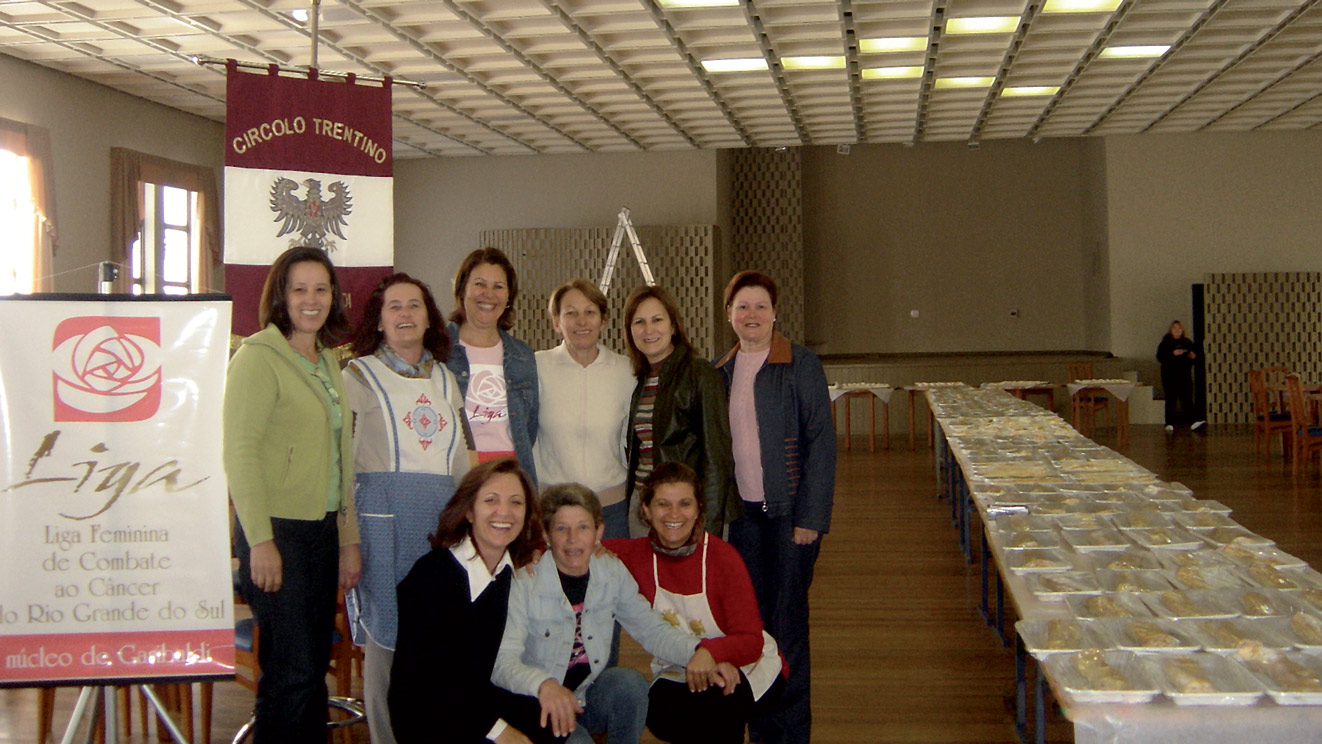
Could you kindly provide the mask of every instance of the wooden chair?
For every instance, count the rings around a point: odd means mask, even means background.
[[[1284,366],[1271,366],[1261,368],[1264,384],[1273,402],[1273,409],[1283,410],[1280,400],[1281,394],[1286,385],[1286,378],[1290,373],[1289,368]]]
[[[1079,420],[1086,430],[1082,432],[1087,436],[1092,436],[1096,423],[1096,413],[1100,409],[1105,411],[1107,426],[1111,427],[1111,408],[1109,396],[1095,394],[1088,392],[1083,392],[1076,396],[1072,396],[1072,404],[1080,413]],[[1067,363],[1067,382],[1075,382],[1081,380],[1094,379],[1093,364],[1086,362]]]
[[[1297,374],[1289,374],[1286,378],[1287,397],[1286,402],[1291,419],[1292,430],[1291,434],[1294,444],[1294,470],[1297,475],[1302,466],[1309,460],[1315,451],[1322,451],[1322,428],[1314,425],[1311,403],[1305,396],[1300,378]]]
[[[1274,434],[1281,434],[1283,455],[1287,457],[1292,446],[1291,430],[1292,424],[1289,412],[1280,410],[1280,396],[1268,388],[1266,370],[1284,370],[1285,368],[1250,369],[1249,374],[1250,387],[1252,394],[1255,431],[1255,454],[1261,452],[1270,460],[1271,438]],[[1284,375],[1281,375],[1281,384],[1284,384]]]

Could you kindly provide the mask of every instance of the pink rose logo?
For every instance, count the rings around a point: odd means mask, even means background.
[[[468,395],[478,403],[493,407],[504,408],[507,404],[506,382],[504,377],[481,369],[473,375],[470,381]]]
[[[55,421],[102,422],[126,422],[146,420],[158,412],[162,394],[160,319],[156,317],[115,317],[85,316],[66,319],[57,326],[52,341],[52,367]]]

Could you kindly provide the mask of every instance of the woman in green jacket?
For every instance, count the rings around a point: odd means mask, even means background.
[[[325,742],[327,717],[325,675],[329,661],[338,587],[346,590],[356,585],[361,569],[358,532],[351,494],[353,479],[352,426],[346,415],[341,374],[330,345],[348,326],[333,265],[320,248],[296,247],[284,252],[273,264],[262,291],[258,318],[264,329],[246,339],[229,364],[224,405],[223,456],[231,497],[239,523],[234,537],[241,591],[251,606],[261,633],[255,743]]]

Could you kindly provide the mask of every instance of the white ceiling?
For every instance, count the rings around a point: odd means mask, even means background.
[[[783,146],[1182,132],[1313,129],[1322,117],[1322,0],[1125,0],[1113,12],[1049,13],[1042,0],[748,0],[736,7],[672,8],[651,0],[325,0],[321,8],[320,68],[425,82],[423,89],[394,88],[396,157]],[[290,11],[309,7],[307,0],[13,0],[0,2],[0,52],[214,120],[224,121],[224,69],[192,63],[193,55],[295,65],[310,63],[310,32]],[[993,15],[1020,17],[1013,32],[955,35],[945,25],[950,19]],[[858,42],[878,37],[926,37],[926,50],[865,54]],[[769,69],[752,72],[706,72],[703,59],[765,58]],[[1116,45],[1171,45],[1161,57],[1111,60],[1098,53]],[[844,69],[787,70],[786,57],[841,54]],[[877,67],[919,67],[921,77],[895,80],[865,79]],[[1060,86],[1054,95],[1003,97],[1005,87]],[[939,78],[991,77],[990,87],[943,88]]]

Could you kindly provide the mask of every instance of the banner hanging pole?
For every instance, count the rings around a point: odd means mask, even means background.
[[[318,66],[319,26],[319,16],[320,0],[310,0],[310,10],[309,14],[311,50],[310,59],[310,67],[315,70]]]
[[[387,77],[367,75],[329,70],[318,70],[318,78],[327,79],[347,80],[353,74],[357,82],[387,83]],[[230,60],[202,55],[195,55],[189,58],[194,64],[201,65],[226,66]],[[267,71],[273,66],[269,63],[250,62],[235,60],[235,65],[239,68],[263,71]],[[426,83],[399,79],[390,77],[389,84],[405,86],[420,89],[427,88]],[[284,65],[275,65],[276,69],[281,72],[296,73],[306,75],[309,67]]]

